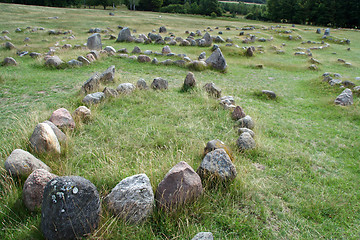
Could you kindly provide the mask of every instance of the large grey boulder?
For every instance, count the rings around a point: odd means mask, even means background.
[[[224,149],[217,149],[213,151],[208,153],[207,153],[200,165],[197,171],[201,179],[211,181],[209,182],[216,181],[229,181],[234,180],[237,174],[236,169],[229,156]]]
[[[151,88],[155,90],[167,90],[168,88],[168,81],[160,77],[156,78],[155,78],[151,84]]]
[[[87,48],[91,50],[100,50],[102,49],[101,36],[99,33],[95,33],[89,37],[87,41]]]
[[[97,104],[101,102],[105,99],[105,94],[102,92],[95,92],[97,93],[93,93],[86,95],[82,101],[84,103],[89,105],[93,104]]]
[[[51,171],[50,167],[49,167],[44,163],[40,160],[35,157],[30,153],[21,149],[16,149],[12,151],[12,152],[6,160],[4,166],[6,171],[11,175],[15,177],[21,177],[21,178],[25,177],[25,178],[29,176],[34,170],[39,169],[44,169],[48,171]]]
[[[153,210],[154,201],[154,197],[153,190],[151,186],[149,178],[144,174],[139,174],[124,179],[120,182],[112,189],[111,193],[106,196],[106,201],[110,210],[112,211],[118,216],[126,221],[136,224],[143,222],[146,218],[150,216]]]
[[[330,30],[328,27],[326,30],[325,28],[324,35],[325,36],[329,36],[330,34]]]
[[[345,106],[354,104],[353,103],[353,94],[351,90],[347,88],[335,99],[334,103],[337,105]]]
[[[50,126],[48,124],[44,123],[40,123],[38,124],[37,124],[30,138],[30,144],[33,150],[38,153],[60,153],[60,145],[58,140],[54,132]]]
[[[194,236],[191,240],[214,240],[213,234],[210,232],[200,232]]]
[[[87,179],[77,176],[66,176],[62,177],[56,177],[48,182],[44,190],[41,215],[41,229],[43,234],[46,239],[77,239],[89,234],[97,228],[99,223],[101,206],[100,201],[99,194],[95,186]]]
[[[168,210],[173,211],[183,204],[191,202],[199,196],[201,195],[203,190],[201,180],[197,173],[186,162],[182,161],[175,165],[165,176],[163,180],[159,184],[155,196],[158,207]]]
[[[95,73],[84,83],[81,89],[82,92],[86,94],[96,90],[98,90],[100,83],[100,77],[99,73]]]
[[[24,204],[30,211],[34,211],[39,208],[41,208],[41,207],[43,196],[44,189],[46,185],[49,181],[57,176],[44,169],[35,169],[29,176],[26,180],[24,184],[22,196]]]
[[[113,65],[111,66],[101,74],[99,78],[100,82],[106,83],[110,82],[114,82],[115,70],[115,66]]]
[[[254,140],[249,132],[245,132],[241,134],[237,140],[237,145],[240,150],[246,150],[255,148],[256,146],[255,140]]]
[[[68,128],[69,129],[74,129],[75,127],[75,122],[72,117],[69,111],[68,110],[64,108],[60,108],[60,109],[55,110],[52,114],[49,120],[49,121],[53,123],[59,128],[64,129]]]
[[[128,94],[132,93],[135,89],[136,87],[131,83],[123,83],[117,86],[116,91],[120,94]]]
[[[208,32],[206,32],[203,37],[202,39],[206,40],[205,41],[204,46],[211,46],[212,44],[212,40],[213,42],[212,38]]]
[[[225,59],[220,49],[221,48],[219,48],[215,50],[211,55],[205,62],[213,68],[219,70],[224,70],[227,68],[227,64]]]
[[[125,27],[127,28],[124,28],[119,32],[118,37],[116,41],[119,42],[121,42],[130,41],[132,37],[129,28]]]

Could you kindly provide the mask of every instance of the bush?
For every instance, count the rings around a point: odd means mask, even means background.
[[[218,15],[214,12],[212,12],[210,16],[212,17],[210,18],[216,18],[217,16]]]

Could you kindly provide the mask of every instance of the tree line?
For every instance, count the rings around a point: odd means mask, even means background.
[[[210,15],[215,17],[230,13],[230,16],[235,17],[239,14],[244,15],[248,19],[286,23],[293,23],[335,27],[360,28],[360,0],[237,0],[239,3],[221,3],[217,0],[0,0],[0,2],[47,6],[60,7],[80,7],[84,5],[89,7],[102,5],[105,9],[109,6],[124,4],[131,10],[160,11],[160,12],[179,13]],[[266,4],[259,5],[242,3],[243,1],[262,2],[266,2]]]
[[[277,22],[295,23],[304,24],[336,27],[359,28],[360,26],[360,0],[267,0],[267,16],[269,20]]]

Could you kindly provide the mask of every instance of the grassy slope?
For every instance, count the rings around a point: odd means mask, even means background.
[[[342,90],[332,88],[321,82],[321,74],[326,71],[339,72],[346,79],[352,80],[360,74],[360,36],[358,32],[332,29],[334,36],[351,38],[351,51],[346,51],[347,46],[334,44],[329,49],[313,51],[314,57],[323,63],[318,71],[306,70],[310,64],[306,57],[293,57],[294,47],[305,47],[298,41],[286,41],[270,31],[250,32],[259,36],[274,36],[274,42],[262,44],[266,52],[251,58],[244,57],[240,49],[222,47],[230,69],[224,74],[208,70],[194,73],[200,87],[207,82],[215,82],[223,91],[224,95],[232,95],[240,106],[255,119],[257,149],[244,153],[237,152],[235,145],[237,136],[228,112],[222,110],[214,99],[208,98],[200,88],[190,93],[179,92],[187,71],[183,68],[140,64],[133,60],[110,57],[81,68],[57,70],[43,68],[43,63],[27,56],[20,58],[15,52],[0,48],[0,59],[11,55],[21,64],[17,67],[0,67],[0,156],[2,164],[14,148],[29,149],[28,140],[36,123],[46,120],[56,108],[65,107],[71,111],[81,104],[80,85],[95,71],[104,71],[109,65],[116,65],[117,80],[113,87],[124,82],[135,83],[141,77],[149,83],[158,75],[169,80],[170,90],[165,92],[141,92],[111,100],[92,108],[94,116],[89,124],[79,126],[70,136],[68,145],[60,158],[39,157],[59,175],[80,175],[95,183],[103,198],[122,178],[144,172],[149,176],[154,190],[169,169],[179,161],[187,161],[195,170],[199,166],[204,143],[218,137],[233,148],[238,177],[227,189],[208,189],[200,200],[174,215],[155,212],[149,221],[139,226],[127,225],[112,216],[104,209],[99,230],[93,234],[93,238],[117,239],[189,239],[199,231],[212,231],[217,239],[272,239],[357,238],[359,234],[359,144],[358,137],[360,125],[359,98],[355,97],[353,106],[344,108],[333,106],[333,100]],[[118,25],[127,26],[145,34],[164,25],[177,36],[185,37],[184,31],[218,27],[224,32],[224,38],[231,37],[238,45],[243,46],[234,28],[250,24],[269,27],[268,23],[226,20],[176,15],[117,10],[114,17],[109,17],[107,11],[80,9],[62,9],[0,4],[1,17],[0,30],[9,29],[12,42],[22,50],[45,52],[58,41],[60,46],[66,43],[79,44],[86,42],[88,29],[94,27],[116,29]],[[22,181],[12,180],[1,168],[0,195],[1,239],[40,239],[40,213],[31,213],[26,210],[21,199]],[[46,32],[30,33],[14,33],[16,27],[26,28],[27,26],[61,30],[72,30],[77,39],[63,41],[63,36],[48,36]],[[210,49],[204,48],[171,46],[174,53],[185,53],[194,59],[204,50],[210,56]],[[321,36],[301,25],[295,29],[306,40],[319,41]],[[274,90],[281,97],[276,101],[270,101],[255,94],[262,89]],[[61,50],[58,54],[65,61],[87,53],[81,50]],[[117,49],[125,47],[131,51],[136,44],[103,40],[103,45],[110,45]],[[269,45],[280,46],[285,41],[285,55],[275,55]],[[349,69],[336,61],[339,57],[352,63],[353,67]],[[139,45],[141,49],[161,50],[161,45]],[[257,171],[252,163],[259,163],[266,166],[266,171]],[[28,47],[24,46],[23,40],[27,35],[32,39]],[[257,64],[264,64],[265,68],[260,70],[251,67]],[[53,16],[60,16],[58,20],[46,19]],[[227,26],[233,27],[233,31],[224,31]]]

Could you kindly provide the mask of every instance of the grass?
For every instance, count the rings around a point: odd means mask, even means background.
[[[256,26],[256,30],[244,32],[266,37],[273,36],[273,42],[255,43],[264,47],[264,53],[255,52],[255,57],[245,57],[241,48],[221,46],[228,64],[228,71],[224,73],[210,70],[195,72],[198,88],[184,93],[181,89],[188,69],[174,66],[156,66],[127,59],[103,56],[101,60],[80,68],[50,69],[45,67],[42,60],[34,60],[28,56],[18,57],[15,50],[0,49],[0,59],[10,56],[20,62],[18,67],[0,67],[0,157],[2,164],[14,149],[19,148],[30,151],[28,140],[37,123],[48,119],[53,111],[63,106],[73,112],[81,103],[80,87],[95,71],[103,72],[111,65],[116,65],[116,82],[110,88],[125,82],[135,83],[140,78],[144,78],[149,85],[156,76],[169,80],[169,91],[136,91],[130,95],[108,100],[100,105],[91,107],[93,118],[86,124],[78,125],[74,132],[68,134],[69,140],[61,155],[55,158],[46,155],[38,157],[52,168],[56,175],[79,175],[88,179],[96,185],[103,199],[120,180],[133,174],[146,173],[149,177],[154,190],[170,168],[180,161],[186,161],[196,170],[202,159],[202,152],[207,140],[220,139],[232,149],[238,176],[227,188],[205,189],[203,197],[172,215],[156,210],[148,221],[138,226],[129,225],[111,215],[104,205],[100,226],[89,239],[191,239],[198,231],[211,231],[217,239],[357,239],[360,233],[359,224],[359,148],[358,134],[360,129],[359,97],[354,95],[354,105],[347,107],[334,106],[333,101],[342,90],[331,87],[321,81],[322,72],[336,72],[359,85],[354,79],[360,75],[360,37],[359,32],[331,29],[331,33],[338,38],[349,38],[352,42],[350,46],[331,43],[329,48],[311,51],[321,63],[319,72],[306,69],[311,65],[307,57],[294,56],[295,48],[313,45],[286,40],[275,31],[260,28],[278,24],[232,19],[213,19],[197,16],[129,11],[118,8],[112,18],[107,11],[88,9],[66,9],[0,4],[2,19],[0,30],[9,29],[11,41],[21,50],[44,52],[56,44],[82,44],[86,42],[89,28],[112,28],[117,35],[117,25],[126,26],[145,34],[164,25],[177,36],[186,37],[184,31],[220,27],[210,35],[217,35],[217,31],[223,31],[223,38],[231,37],[238,46],[251,46],[241,43],[242,39],[235,27]],[[1,224],[0,237],[4,239],[41,239],[40,212],[31,213],[25,207],[21,199],[23,180],[10,178],[0,167],[0,220]],[[236,150],[237,133],[229,113],[221,108],[215,99],[209,98],[201,88],[206,82],[213,82],[222,89],[223,95],[233,95],[235,100],[256,122],[255,130],[257,149],[243,153]],[[203,50],[210,57],[210,48],[170,46],[174,53],[185,53],[194,60]],[[314,27],[296,25],[296,34],[300,34],[304,40],[322,42]],[[87,54],[87,50],[58,50],[56,54],[65,61]],[[49,29],[72,30],[76,38],[72,40],[64,39],[67,35],[51,36],[46,33]],[[118,43],[113,40],[106,40],[102,34],[104,46],[110,45],[117,49],[126,47],[130,52],[137,43]],[[275,91],[279,97],[276,102],[258,95],[262,89]],[[162,45],[137,45],[143,50],[161,51]],[[24,30],[28,27],[44,27],[45,31],[34,33]],[[280,47],[284,43],[285,54],[277,55],[271,46]],[[337,62],[339,57],[354,65],[349,68]],[[265,171],[255,170],[254,163],[265,165]],[[28,35],[31,40],[27,47],[23,41]],[[256,64],[263,64],[265,69],[253,69]],[[17,27],[23,28],[23,33],[14,33]],[[58,21],[47,18],[59,15]],[[232,31],[225,31],[226,26],[232,26]],[[291,25],[282,24],[291,30]],[[157,57],[161,61],[167,58]]]

